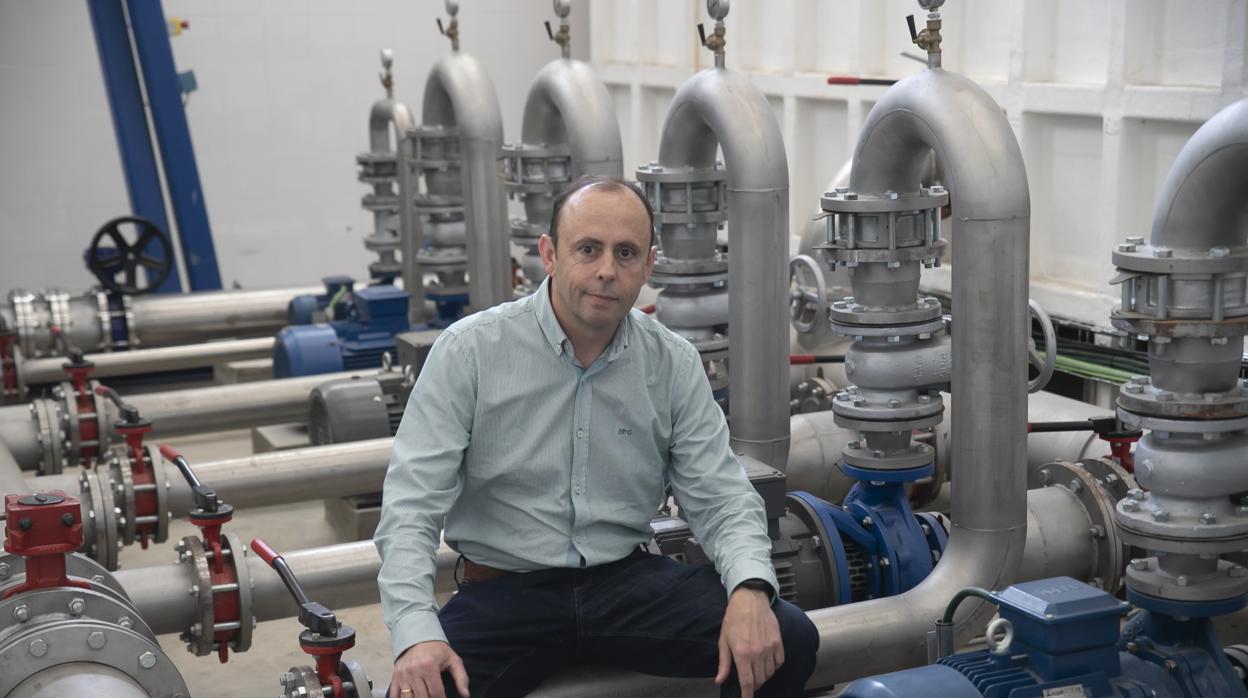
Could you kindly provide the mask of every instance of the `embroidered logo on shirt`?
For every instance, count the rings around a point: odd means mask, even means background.
[[[632,429],[630,428],[620,427],[618,430],[618,435],[623,435],[632,436]]]

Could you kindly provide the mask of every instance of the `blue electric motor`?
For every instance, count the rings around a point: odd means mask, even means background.
[[[307,294],[294,297],[288,304],[287,315],[288,325],[308,325],[316,322],[318,314],[324,312],[329,318],[344,317],[350,312],[352,290],[354,286],[354,279],[343,274],[321,278],[326,290],[321,294]]]
[[[999,607],[1000,618],[989,630],[989,650],[951,655],[929,666],[858,680],[846,686],[841,698],[915,698],[933,696],[953,698],[1246,698],[1248,692],[1216,641],[1209,618],[1199,614],[1199,603],[1183,609],[1171,602],[1165,613],[1156,609],[1137,611],[1119,633],[1120,619],[1132,607],[1108,594],[1066,576],[1014,585],[993,596]]]
[[[321,374],[381,366],[383,354],[395,352],[395,335],[410,330],[408,318],[409,297],[407,293],[392,286],[372,286],[356,291],[337,292],[340,300],[343,296],[351,300],[344,313],[334,312],[337,318],[327,323],[292,326],[284,329],[277,335],[273,352],[273,374],[279,378]]]

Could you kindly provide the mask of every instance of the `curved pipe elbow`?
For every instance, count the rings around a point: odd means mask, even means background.
[[[675,95],[667,113],[660,142],[659,159],[663,166],[709,168],[716,164],[717,148],[721,146],[727,166],[728,189],[742,191],[764,191],[787,190],[789,185],[787,158],[780,129],[768,100],[747,78],[735,72],[710,68],[699,73],[685,82]],[[786,214],[784,233],[788,234]]]
[[[432,68],[426,82],[422,106],[423,124],[457,128],[461,141],[494,141],[501,147],[503,136],[501,112],[494,87],[482,64],[470,54],[455,52],[442,58]]]
[[[623,160],[620,130],[614,106],[609,91],[590,65],[573,59],[558,59],[547,64],[538,74],[528,93],[522,121],[522,141],[531,144],[546,144],[566,143],[570,150],[574,175],[587,174],[623,177]]]
[[[1181,150],[1164,180],[1154,213],[1150,243],[1154,246],[1205,251],[1214,246],[1236,247],[1244,245],[1248,224],[1248,201],[1243,194],[1243,183],[1248,177],[1248,99],[1242,99],[1217,113],[1197,130]]]
[[[904,79],[888,90],[868,115],[855,150],[851,189],[867,192],[916,191],[920,186],[930,150],[934,150],[951,196],[952,215],[958,220],[1004,220],[1030,217],[1029,191],[1021,150],[1000,106],[978,85],[964,76],[939,70],[929,70]]]
[[[410,111],[406,105],[391,98],[387,98],[374,103],[370,111],[369,122],[369,131],[370,153],[396,153],[397,144],[405,131],[415,125]]]

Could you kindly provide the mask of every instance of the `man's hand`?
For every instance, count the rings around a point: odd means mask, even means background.
[[[391,698],[454,698],[446,696],[443,687],[442,672],[449,670],[461,698],[469,698],[468,677],[461,659],[444,641],[428,641],[411,646],[401,654],[394,666]]]
[[[769,595],[764,592],[738,587],[729,598],[719,640],[719,666],[714,682],[721,685],[728,679],[731,668],[735,662],[742,698],[752,698],[754,691],[767,681],[784,662],[784,652],[777,619],[771,608]]]

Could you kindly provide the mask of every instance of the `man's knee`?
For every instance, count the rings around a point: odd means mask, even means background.
[[[807,678],[813,673],[819,642],[818,630],[804,611],[789,602],[778,600],[773,607],[777,618],[785,652],[785,668]]]

